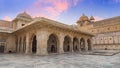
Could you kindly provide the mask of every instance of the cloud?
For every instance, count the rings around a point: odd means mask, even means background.
[[[79,1],[80,0],[37,0],[31,5],[33,6],[31,6],[27,9],[27,13],[28,12],[35,17],[41,16],[49,18],[55,18],[59,16],[60,14],[61,16],[61,13],[65,12],[72,7],[77,5]]]
[[[103,18],[98,16],[94,16],[96,22],[97,21],[105,19]]]
[[[11,21],[12,20],[9,16],[5,16],[3,19],[7,21]]]

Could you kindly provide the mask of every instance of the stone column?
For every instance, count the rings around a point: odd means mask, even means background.
[[[47,48],[47,41],[49,37],[49,33],[47,31],[43,30],[44,31],[40,30],[42,31],[37,31],[37,51],[36,55],[48,55]]]
[[[93,40],[91,36],[90,40],[91,50],[95,49],[93,47],[93,41],[92,43]]]
[[[29,45],[30,41],[30,36],[28,32],[26,35],[26,49],[25,53],[27,54],[31,53],[29,51],[31,50],[29,49],[30,47],[30,43]]]
[[[18,49],[19,45],[19,38],[17,36],[17,40],[16,49],[16,53],[18,53],[19,47]]]
[[[23,52],[23,37],[21,37],[21,43],[20,47],[21,45],[21,50],[20,50],[22,54]]]
[[[71,41],[70,45],[71,43],[70,47],[71,45],[70,51],[73,52],[74,52],[73,49],[73,37],[71,37]]]
[[[79,51],[80,52],[81,52],[80,43],[80,39],[82,38],[78,38],[79,46],[78,45]]]
[[[64,53],[63,46],[64,42],[64,38],[65,34],[64,36],[61,32],[58,38],[59,38],[59,54],[60,54]]]
[[[85,38],[85,51],[88,51],[88,47],[87,38]]]
[[[95,50],[94,46],[94,42],[91,42],[95,40],[92,38],[90,38],[91,48],[91,50]]]
[[[18,36],[18,42],[17,53],[18,53],[21,51],[19,50],[20,44],[19,45],[20,41],[19,42],[20,38]]]

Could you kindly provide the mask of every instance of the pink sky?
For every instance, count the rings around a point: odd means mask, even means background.
[[[120,14],[120,0],[0,0],[0,18],[5,20],[9,20],[9,21],[13,19],[17,16],[17,14],[21,13],[25,11],[33,17],[40,17],[40,16],[55,20],[57,20],[57,21],[65,23],[66,21],[66,24],[75,24],[75,22],[79,19],[83,12],[84,14],[85,12],[85,15],[90,17],[91,15],[95,17],[96,21],[107,18],[116,17],[114,16],[119,16]]]
[[[70,7],[75,6],[78,4],[78,0],[35,0],[37,1],[33,3],[32,6],[31,5],[28,9],[28,12],[34,16],[34,17],[38,16],[42,16],[53,19],[58,17],[61,13],[66,12]]]

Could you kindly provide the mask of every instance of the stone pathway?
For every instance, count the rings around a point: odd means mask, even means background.
[[[91,55],[83,55],[75,53],[73,54],[64,54],[58,55],[42,56],[36,56],[30,55],[14,54],[0,54],[0,68],[120,68],[120,54],[117,54],[113,56],[107,56]]]

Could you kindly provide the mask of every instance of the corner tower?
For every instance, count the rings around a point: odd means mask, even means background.
[[[32,17],[28,14],[25,12],[18,14],[14,20],[12,21],[13,23],[13,28],[16,29],[17,29],[31,22],[32,21]]]
[[[89,18],[87,18],[89,17],[84,14],[82,14],[82,15],[77,22],[77,28],[81,30],[84,30],[89,31],[89,29],[93,27],[94,19],[94,17],[92,16]]]

